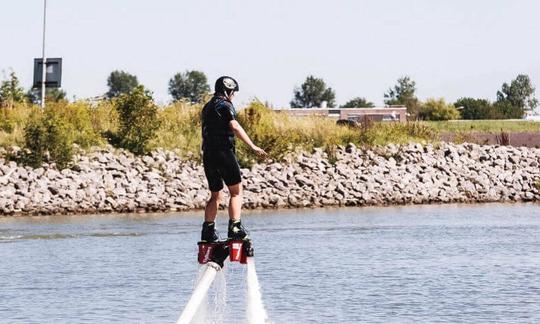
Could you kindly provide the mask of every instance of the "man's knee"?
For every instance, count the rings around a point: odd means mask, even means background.
[[[213,192],[212,191],[211,196],[209,200],[209,203],[219,203],[222,199],[222,195],[221,191],[219,192]]]
[[[239,184],[233,185],[228,187],[231,198],[233,197],[237,197],[242,195],[242,187],[240,182]]]

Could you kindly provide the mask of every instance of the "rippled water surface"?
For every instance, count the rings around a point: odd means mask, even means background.
[[[252,212],[245,215],[245,222],[255,243],[256,261],[264,301],[272,323],[540,323],[540,205],[456,205]],[[0,323],[174,323],[191,293],[197,273],[196,255],[201,216],[201,212],[186,214],[148,215],[114,215],[59,217],[0,218]],[[226,303],[219,323],[241,323],[245,317],[245,269],[238,264],[228,265],[218,285],[226,286]],[[225,233],[225,218],[222,211],[218,226]]]

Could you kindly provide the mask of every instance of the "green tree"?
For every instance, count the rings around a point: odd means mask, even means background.
[[[210,87],[208,83],[206,75],[200,71],[192,70],[194,71],[187,71],[184,73],[178,73],[171,78],[169,82],[169,93],[173,98],[174,102],[183,99],[187,99],[193,103],[198,102],[206,93],[210,92]]]
[[[109,98],[114,98],[120,96],[121,94],[125,94],[131,92],[134,88],[138,86],[139,84],[137,77],[124,71],[120,71],[116,70],[111,73],[107,80],[107,84],[110,90],[105,94]]]
[[[511,81],[510,86],[506,83],[503,84],[501,90],[497,92],[497,102],[501,102],[508,101],[504,105],[510,104],[524,111],[534,110],[538,105],[538,101],[535,97],[535,88],[532,84],[530,79],[528,75],[521,74]]]
[[[12,108],[15,103],[21,103],[25,101],[25,97],[24,90],[20,85],[19,80],[14,71],[12,71],[7,79],[0,83],[0,106],[3,107]]]
[[[328,107],[335,107],[335,93],[332,88],[326,86],[326,84],[321,78],[317,78],[313,76],[308,76],[305,81],[300,87],[294,90],[294,99],[290,103],[291,107],[296,108],[305,108],[320,107],[323,101],[326,101]]]
[[[493,118],[493,112],[494,108],[492,103],[489,100],[483,99],[465,98],[461,98],[454,103],[455,107],[460,110],[461,117],[462,119],[471,120],[489,119]]]
[[[348,102],[341,106],[341,108],[372,108],[376,106],[373,103],[362,97],[357,97],[348,101]]]
[[[446,120],[450,120],[459,119],[460,115],[458,110],[451,104],[447,104],[443,98],[438,99],[429,99],[424,103],[422,104],[418,114],[418,117],[423,120],[439,121]]]
[[[516,105],[509,100],[502,100],[498,100],[498,101],[494,103],[492,111],[490,112],[489,119],[522,119],[525,113],[525,109]]]
[[[385,102],[388,105],[403,105],[407,107],[407,110],[411,117],[416,118],[420,107],[420,103],[416,95],[416,82],[412,80],[409,76],[405,76],[398,79],[397,83],[394,87],[389,89],[388,92],[384,94]]]
[[[59,102],[67,100],[67,93],[63,90],[59,88],[46,88],[45,97],[47,102]],[[32,88],[27,92],[26,97],[28,101],[35,104],[39,104],[41,100],[41,88]]]
[[[160,124],[158,117],[158,108],[153,99],[152,94],[141,85],[133,89],[130,93],[121,94],[115,101],[115,106],[119,114],[119,126],[118,137],[120,146],[136,154],[146,154],[150,151],[149,143],[155,136]]]

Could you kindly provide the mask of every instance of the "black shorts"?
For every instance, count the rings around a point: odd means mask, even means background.
[[[235,154],[234,149],[223,149],[219,150],[203,150],[203,162],[205,174],[207,179],[210,191],[217,192],[223,189],[223,181],[228,186],[237,184],[241,182],[241,175],[239,165]]]

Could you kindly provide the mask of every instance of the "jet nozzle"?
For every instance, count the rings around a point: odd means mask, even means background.
[[[251,240],[247,240],[243,242],[244,255],[247,257],[253,257],[254,255],[254,251]]]
[[[227,245],[225,244],[219,244],[221,245],[216,245],[213,251],[212,257],[211,257],[210,261],[215,263],[219,265],[222,269],[225,261],[229,255],[229,249]]]

